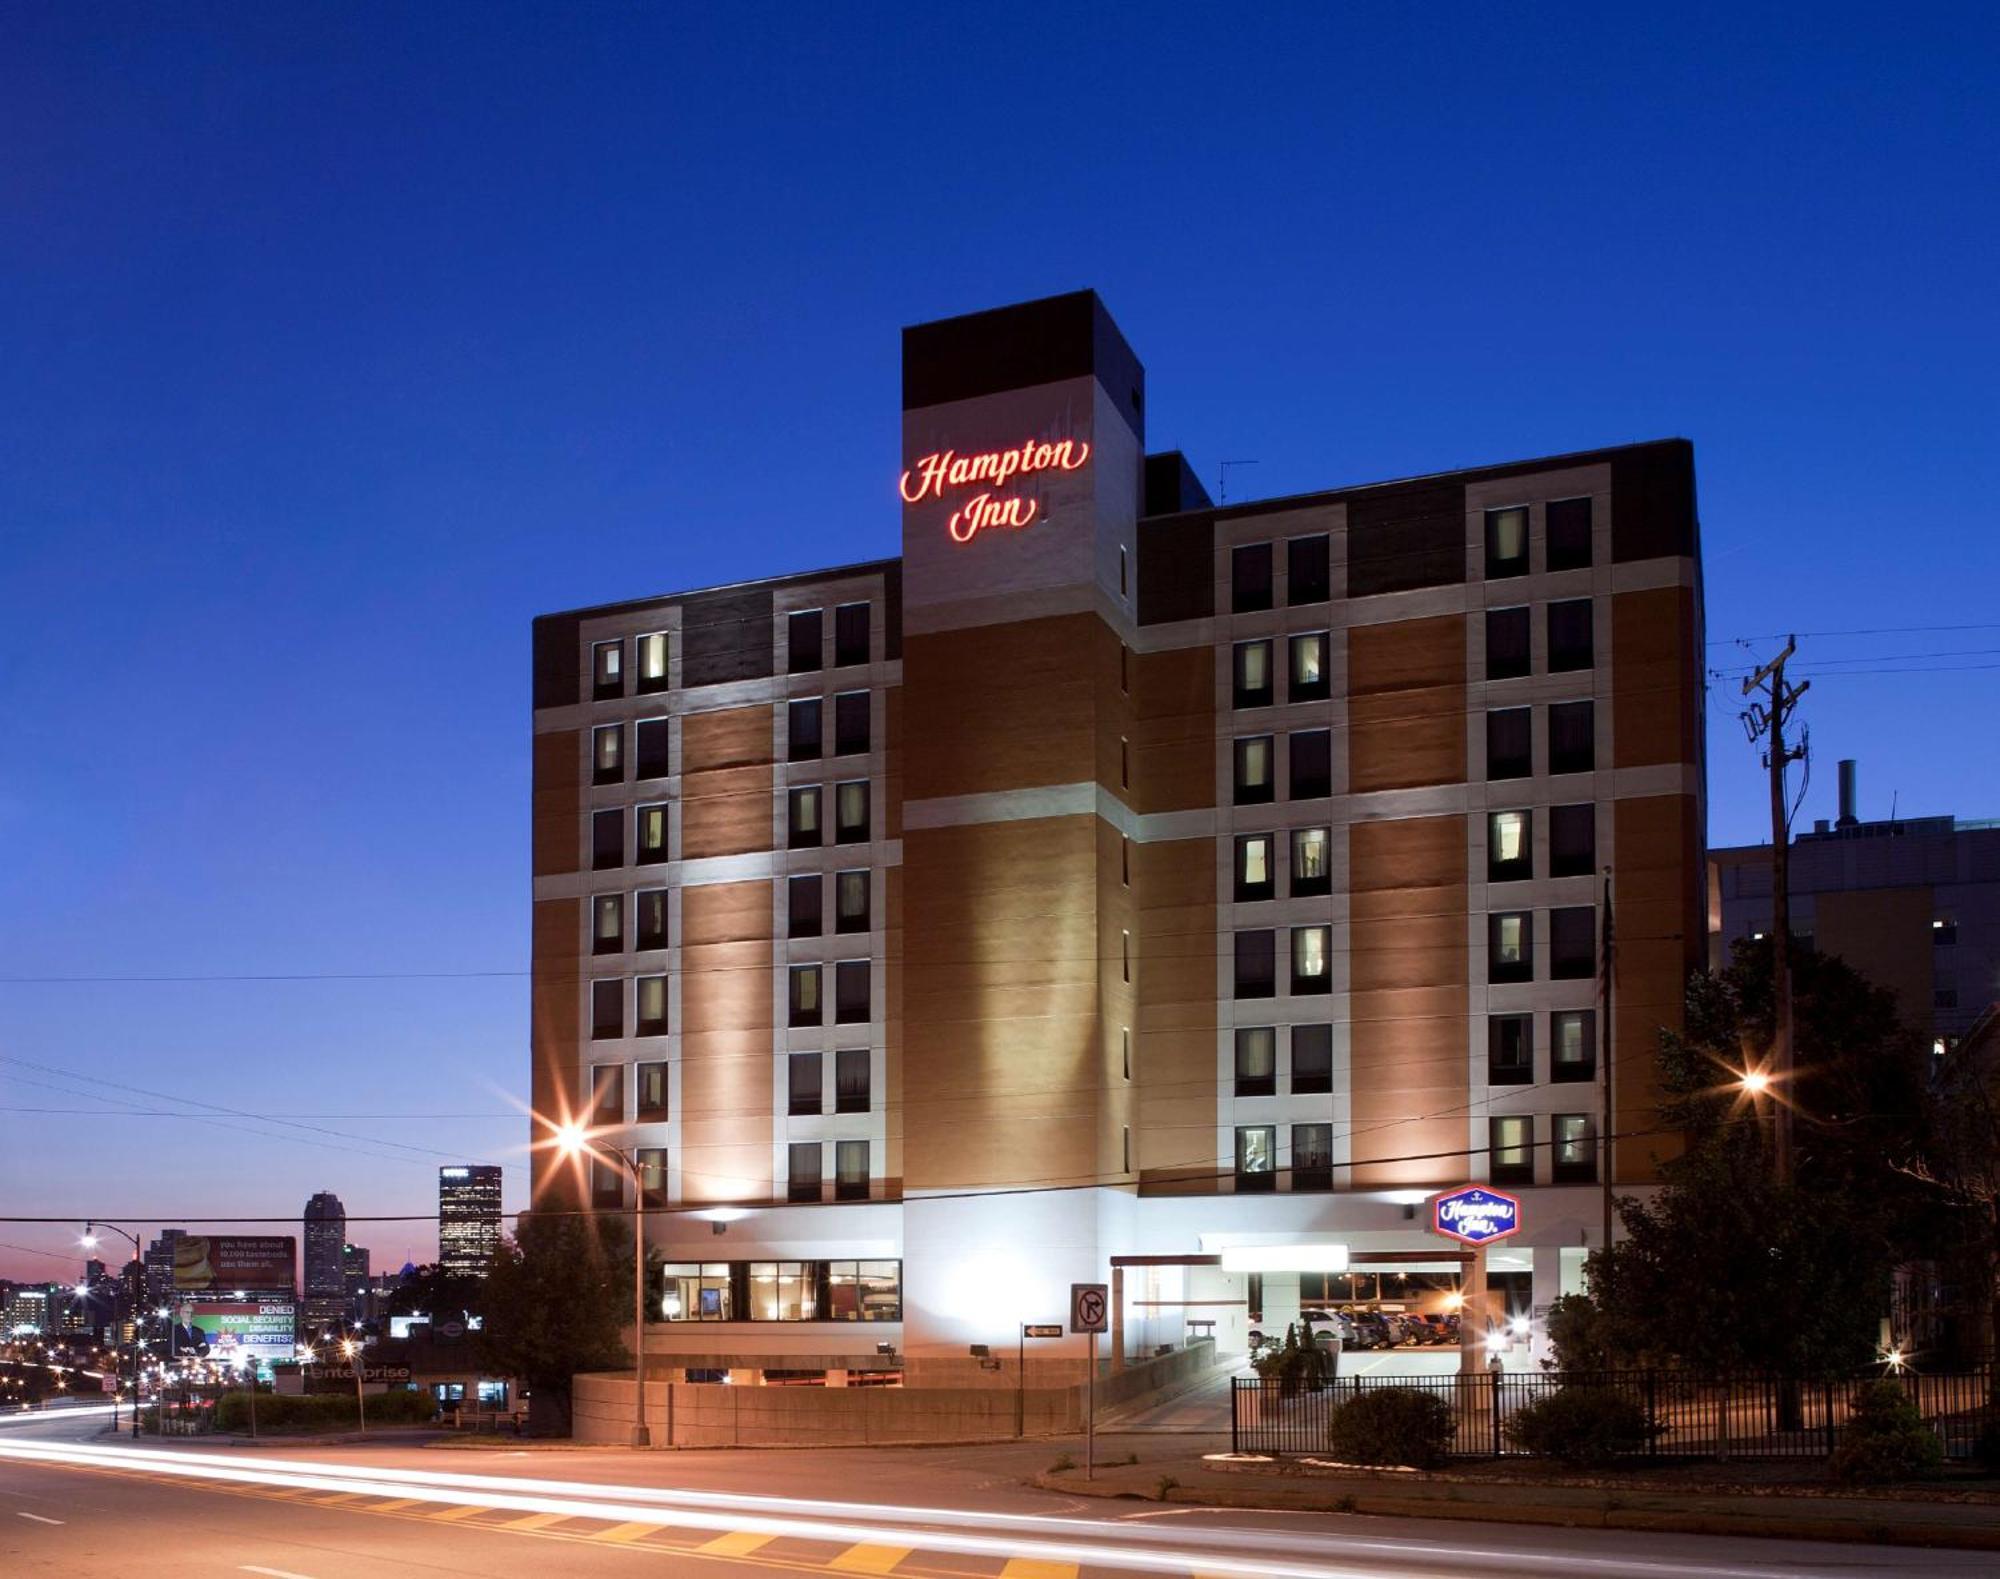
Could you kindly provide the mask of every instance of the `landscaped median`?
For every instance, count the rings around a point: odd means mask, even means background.
[[[1163,1457],[1098,1467],[1093,1481],[1078,1467],[1056,1467],[1035,1477],[1037,1486],[1073,1495],[1131,1497],[1193,1505],[1350,1513],[1403,1518],[1443,1518],[1580,1527],[2000,1550],[2000,1479],[1983,1479],[1861,1492],[1777,1474],[1778,1465],[1693,1464],[1587,1476],[1500,1463],[1441,1471],[1379,1470],[1321,1462],[1219,1454],[1205,1457]]]

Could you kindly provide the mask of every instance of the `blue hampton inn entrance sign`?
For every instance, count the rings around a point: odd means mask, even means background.
[[[1432,1197],[1432,1227],[1439,1234],[1469,1245],[1481,1246],[1512,1235],[1520,1230],[1520,1202],[1508,1193],[1470,1185]]]

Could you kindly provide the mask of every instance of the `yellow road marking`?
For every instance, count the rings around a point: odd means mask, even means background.
[[[774,1539],[772,1535],[740,1531],[723,1534],[695,1548],[699,1552],[710,1555],[740,1557],[756,1551]]]
[[[513,1530],[529,1530],[540,1529],[561,1521],[569,1516],[543,1512],[529,1514],[507,1521],[501,1528]]]
[[[1079,1564],[1022,1558],[1008,1560],[1001,1572],[1000,1579],[1076,1579]]]
[[[368,1500],[368,1494],[349,1492],[338,1492],[322,1494],[311,1499],[323,1505],[335,1506]]]
[[[616,1525],[601,1531],[592,1532],[593,1539],[618,1543],[629,1543],[637,1541],[665,1526],[655,1522],[635,1521]]]
[[[407,1498],[395,1498],[373,1503],[367,1511],[382,1513],[392,1512],[417,1506],[421,1499]]]
[[[830,1561],[828,1567],[834,1570],[870,1574],[888,1574],[911,1552],[911,1548],[861,1543],[848,1548]]]
[[[430,1514],[433,1519],[444,1520],[458,1520],[468,1518],[488,1510],[479,1505],[454,1505],[437,1509]]]

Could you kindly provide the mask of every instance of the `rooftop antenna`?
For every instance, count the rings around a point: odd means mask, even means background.
[[[1232,466],[1250,466],[1260,463],[1254,459],[1240,459],[1220,461],[1218,468],[1218,504],[1227,504],[1227,471]]]

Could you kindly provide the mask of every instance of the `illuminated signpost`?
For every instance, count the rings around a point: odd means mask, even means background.
[[[1049,472],[1074,472],[1087,463],[1092,447],[1086,440],[1043,441],[1031,439],[1011,448],[966,455],[948,449],[922,456],[900,479],[899,495],[909,505],[933,498],[943,501],[948,490],[985,485],[956,508],[947,522],[947,532],[956,543],[968,543],[982,528],[1025,528],[1039,517],[1041,500],[1003,491],[1017,479]]]
[[[1519,1232],[1521,1225],[1521,1204],[1515,1196],[1488,1187],[1468,1185],[1430,1198],[1432,1231],[1470,1248],[1461,1289],[1461,1370],[1469,1374],[1478,1367],[1472,1333],[1476,1318],[1489,1318],[1484,1247]],[[1496,1347],[1491,1358],[1496,1365],[1500,1358]]]

